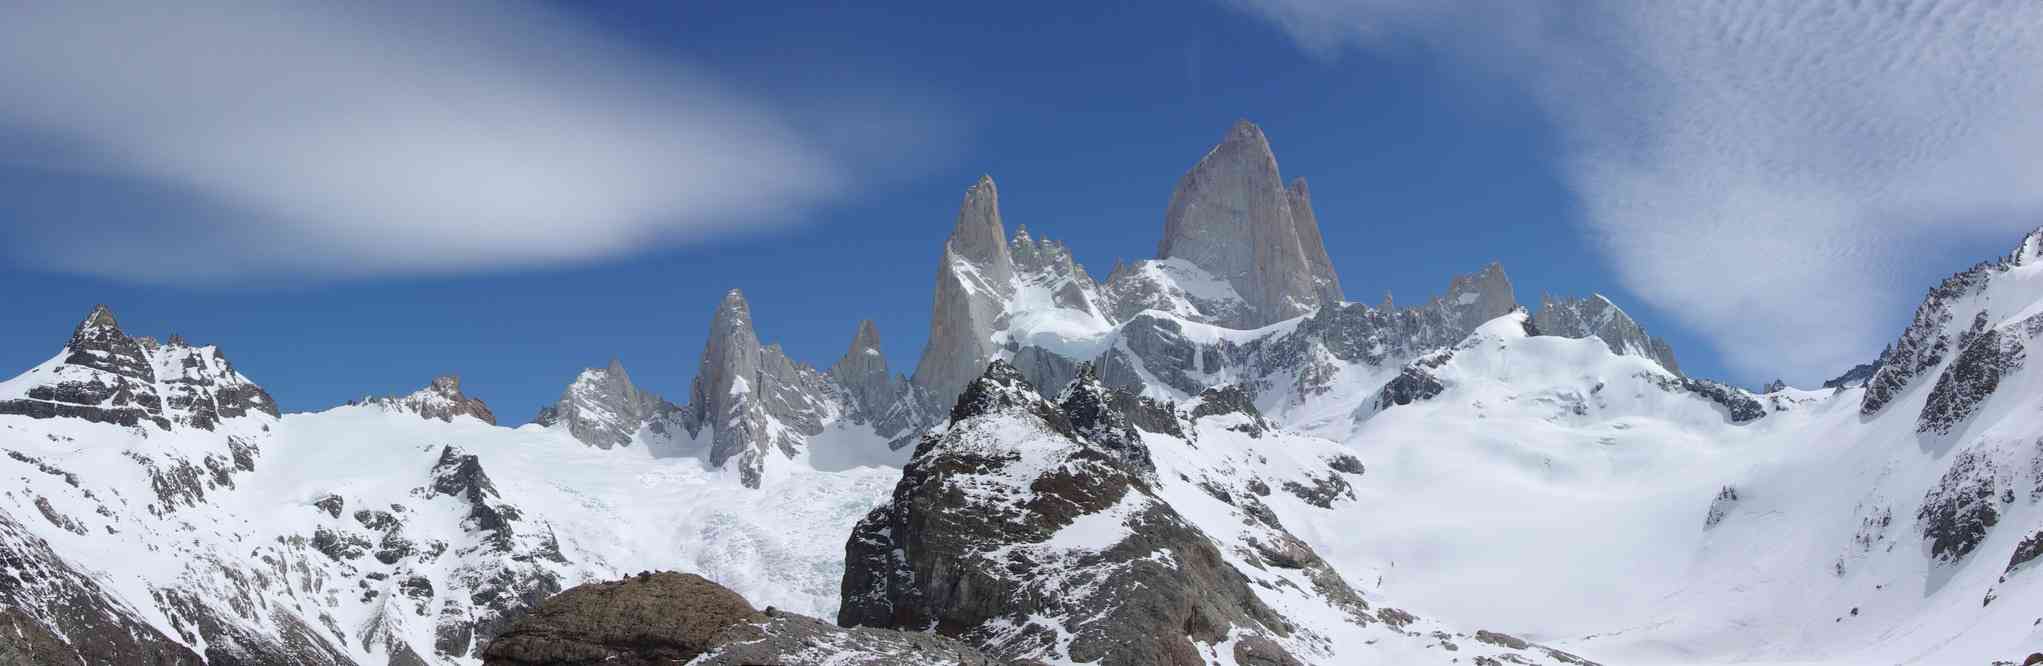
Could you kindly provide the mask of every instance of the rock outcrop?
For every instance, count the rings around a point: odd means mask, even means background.
[[[518,621],[483,652],[485,663],[493,666],[603,664],[622,666],[685,663],[713,647],[716,635],[734,624],[763,622],[767,619],[738,594],[693,574],[662,573],[580,585],[552,597]]]
[[[1289,328],[1278,327],[1236,336],[1193,335],[1189,329],[1196,326],[1162,313],[1141,313],[1119,326],[1119,341],[1099,359],[1101,377],[1108,386],[1136,392],[1164,389],[1189,398],[1218,383],[1241,383],[1257,393],[1274,389],[1285,392],[1284,405],[1298,405],[1323,395],[1344,366],[1378,367],[1404,363],[1432,351],[1457,344],[1485,322],[1517,310],[1513,288],[1501,265],[1493,263],[1478,272],[1453,278],[1446,293],[1414,308],[1386,309],[1353,303],[1325,307]]]
[[[808,438],[821,433],[827,421],[843,413],[838,386],[815,369],[788,357],[778,345],[763,347],[753,327],[750,306],[740,291],[732,290],[726,294],[714,315],[692,390],[685,421],[692,437],[700,437],[706,428],[711,440],[707,459],[712,466],[733,465],[746,486],[760,486],[769,455],[793,458]]]
[[[1236,638],[1288,635],[1290,626],[1258,598],[1243,575],[1227,562],[1211,540],[1164,502],[1114,453],[1079,436],[1070,418],[1006,363],[995,361],[961,396],[945,429],[924,437],[889,501],[861,520],[849,540],[839,625],[923,629],[976,644],[999,658],[1037,658],[1113,664],[1201,663],[1201,647]],[[1298,663],[1273,644],[1266,644],[1265,663]]]
[[[1872,375],[1865,383],[1866,391],[1861,400],[1861,413],[1870,416],[1880,412],[1918,379],[1942,365],[1952,354],[1964,350],[1957,340],[1973,322],[1960,319],[1963,315],[1984,310],[1987,306],[1974,298],[1986,290],[1994,278],[2015,268],[2032,264],[2042,258],[2043,228],[2028,234],[2017,248],[2006,257],[1981,263],[1951,276],[1929,291],[1901,336],[1882,351]]]
[[[0,580],[0,619],[8,633],[0,642],[0,664],[148,664],[197,666],[204,663],[200,655],[159,631],[90,576],[78,570],[50,549],[49,544],[4,511],[0,511],[0,560],[7,572]]]
[[[461,388],[461,379],[457,376],[449,375],[437,377],[426,387],[405,396],[391,396],[369,397],[351,401],[349,405],[361,405],[377,407],[390,411],[414,414],[422,418],[452,423],[456,418],[467,417],[492,425],[496,424],[494,414],[482,400],[466,395]]]
[[[571,435],[583,443],[603,449],[632,445],[641,428],[648,427],[664,432],[669,421],[678,415],[680,408],[649,392],[642,391],[635,386],[619,360],[614,359],[606,368],[589,368],[580,373],[555,404],[542,408],[533,422],[546,427],[565,422]]]
[[[902,376],[891,374],[876,326],[871,320],[863,320],[847,351],[825,374],[842,389],[846,412],[855,423],[869,424],[878,435],[891,438],[930,423],[932,411],[926,392]]]
[[[2020,369],[2026,361],[2026,342],[2043,332],[2043,315],[2034,316],[2003,329],[1988,327],[1988,314],[1983,310],[1975,317],[1972,327],[1960,334],[1955,342],[1958,352],[1952,361],[1940,374],[1918,417],[1918,433],[1947,434],[1971,416],[1997,390],[2002,379]]]
[[[1597,294],[1584,298],[1556,298],[1551,295],[1543,295],[1540,309],[1533,314],[1533,323],[1540,335],[1578,338],[1599,337],[1615,354],[1637,356],[1653,360],[1670,372],[1680,375],[1681,371],[1672,349],[1663,339],[1651,336],[1620,308],[1604,296]]]
[[[1329,260],[1302,179],[1287,189],[1265,134],[1256,126],[1244,120],[1235,124],[1221,141],[1178,182],[1166,213],[1164,236],[1158,246],[1158,259],[1182,258],[1229,284],[1248,306],[1239,318],[1219,323],[1235,328],[1253,328],[1309,313],[1318,307],[1343,301],[1339,283]]]
[[[78,326],[64,348],[55,358],[0,386],[0,413],[42,418],[74,418],[126,426],[148,424],[166,430],[177,424],[213,431],[221,420],[258,413],[276,417],[279,412],[272,397],[263,389],[236,371],[216,346],[192,346],[174,335],[168,343],[125,335],[109,307],[96,306]]]
[[[997,663],[975,650],[954,641],[917,632],[841,628],[810,618],[771,609],[757,611],[737,593],[693,574],[661,572],[578,586],[548,600],[492,643],[483,654],[486,666],[592,665],[629,666],[688,663],[703,666],[732,666],[766,664],[836,664],[845,666],[922,665],[988,666]]]
[[[991,177],[986,175],[967,191],[938,267],[932,305],[930,334],[914,376],[914,383],[942,401],[956,394],[994,358],[998,347],[993,339],[997,320],[1014,292],[1014,268],[999,210],[997,189]]]

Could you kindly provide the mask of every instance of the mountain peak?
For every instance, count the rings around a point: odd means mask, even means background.
[[[563,392],[559,400],[543,408],[533,422],[547,427],[566,421],[571,435],[585,444],[602,449],[631,445],[641,427],[675,409],[658,396],[640,391],[635,387],[620,360],[614,357],[606,368],[585,368]]]
[[[2025,235],[2022,241],[2011,254],[2008,261],[2012,266],[2021,266],[2028,265],[2043,257],[2043,227],[2039,227]]]
[[[1540,309],[1532,318],[1535,329],[1542,335],[1582,339],[1596,336],[1614,353],[1652,359],[1674,374],[1681,375],[1681,370],[1671,347],[1663,339],[1651,336],[1619,306],[1602,294],[1595,293],[1587,297],[1577,298],[1556,297],[1550,294],[1542,295]]]
[[[985,175],[966,191],[951,234],[946,243],[947,259],[963,259],[989,273],[988,280],[1003,281],[1012,275],[1011,260],[1007,248],[1007,238],[1000,212],[997,186],[990,175]]]
[[[881,342],[875,323],[870,319],[865,319],[860,322],[850,347],[846,355],[859,354],[870,354],[877,355],[881,348]]]
[[[118,330],[118,323],[109,306],[104,304],[96,304],[79,325],[79,329],[107,327]]]
[[[1002,315],[1015,291],[1015,262],[999,211],[997,190],[989,175],[967,190],[938,266],[928,342],[915,371],[914,383],[942,399],[953,396],[977,375],[995,353],[991,341],[996,319]]]
[[[430,385],[432,390],[443,395],[452,396],[461,396],[461,381],[458,375],[442,375],[434,378]]]
[[[964,388],[951,412],[951,420],[954,424],[976,417],[1013,408],[1025,408],[1043,419],[1055,429],[1066,433],[1070,432],[1070,423],[1051,403],[1047,402],[1019,369],[1004,360],[995,360],[988,364],[983,373]]]
[[[1235,123],[1221,143],[1215,146],[1178,181],[1166,213],[1164,236],[1158,246],[1158,259],[1181,258],[1229,284],[1249,305],[1237,321],[1219,322],[1234,328],[1252,328],[1306,314],[1322,305],[1340,300],[1340,290],[1303,182],[1290,189],[1284,182],[1267,139],[1259,128],[1246,120]]]
[[[1245,118],[1237,120],[1229,129],[1223,140],[1224,143],[1259,143],[1267,146],[1268,142],[1267,137],[1258,125]]]
[[[70,345],[76,348],[83,349],[104,346],[115,339],[127,339],[110,309],[107,305],[101,304],[95,306],[74,330]]]
[[[1500,262],[1493,261],[1475,273],[1457,276],[1452,279],[1446,294],[1435,299],[1432,305],[1442,310],[1455,324],[1457,329],[1472,331],[1483,323],[1518,309],[1514,288]]]
[[[456,375],[442,375],[434,378],[429,385],[406,396],[373,397],[350,401],[349,405],[366,405],[380,407],[387,411],[408,412],[425,419],[453,422],[457,416],[468,416],[492,425],[497,423],[492,412],[483,401],[465,395],[461,389],[461,379]]]

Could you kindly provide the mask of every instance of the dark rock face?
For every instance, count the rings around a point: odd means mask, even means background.
[[[451,446],[444,448],[422,487],[413,491],[414,496],[431,501],[457,501],[465,510],[460,528],[474,537],[469,544],[456,547],[432,538],[408,532],[405,516],[381,511],[359,511],[353,518],[374,537],[373,553],[377,561],[403,569],[411,562],[431,563],[445,556],[452,561],[438,566],[446,571],[440,579],[397,578],[388,593],[411,600],[418,615],[428,615],[436,605],[439,609],[434,616],[434,651],[441,656],[466,657],[512,626],[515,621],[561,590],[561,569],[569,563],[547,524],[526,520],[521,511],[505,499],[483,469],[479,457]],[[344,543],[366,542],[370,539],[352,535]]]
[[[1376,411],[1381,412],[1394,407],[1434,398],[1444,392],[1446,387],[1433,372],[1453,358],[1453,350],[1441,350],[1418,359],[1406,365],[1399,375],[1388,382],[1379,390],[1375,402]]]
[[[1825,381],[1821,386],[1826,389],[1837,389],[1864,386],[1880,368],[1879,361],[1874,362],[1857,365],[1839,376]]]
[[[446,446],[430,474],[431,482],[427,489],[432,494],[457,498],[469,505],[469,511],[463,527],[472,531],[487,532],[486,541],[498,550],[508,552],[515,536],[514,524],[521,519],[520,511],[503,501],[496,488],[482,468],[478,457],[452,446]]]
[[[20,394],[0,396],[0,413],[42,418],[73,418],[132,427],[146,423],[167,430],[175,423],[212,431],[222,420],[260,412],[275,417],[278,413],[274,401],[264,390],[237,373],[216,347],[191,347],[178,337],[163,345],[150,338],[132,338],[123,333],[110,310],[102,305],[95,308],[78,326],[58,359],[26,375],[35,380]]]
[[[1235,631],[1253,635],[1288,635],[1290,626],[1259,600],[1242,574],[1224,561],[1212,540],[1151,494],[1149,486],[1108,451],[1077,436],[1070,417],[1040,397],[1012,366],[997,361],[964,391],[946,428],[923,439],[889,502],[866,515],[849,538],[840,625],[934,630],[942,636],[960,638],[1004,658],[1050,657],[1108,664],[1200,663],[1197,643],[1211,644]],[[1126,529],[1125,535],[1077,547],[1060,545],[1052,539],[1075,521],[1106,518]],[[1175,567],[1150,556],[1161,549],[1172,553]]]
[[[1121,410],[1120,405],[1129,402],[1127,398],[1114,396],[1117,392],[1101,383],[1091,363],[1079,365],[1077,378],[1070,383],[1058,398],[1058,409],[1069,418],[1076,433],[1110,454],[1127,470],[1139,477],[1154,477],[1155,466],[1138,430]]]
[[[1722,487],[1711,503],[1705,517],[1704,526],[1705,530],[1714,528],[1727,517],[1741,499],[1736,489],[1728,485]]]
[[[1971,554],[1999,521],[2001,499],[1998,495],[1996,466],[1991,457],[1976,450],[1967,450],[1955,455],[1950,467],[1925,497],[1917,515],[1925,538],[1931,544],[1931,556],[1939,562],[1955,562]]]
[[[198,654],[146,623],[90,577],[71,566],[7,512],[0,511],[0,572],[0,623],[9,628],[7,638],[0,641],[0,664],[55,664],[62,663],[188,665],[195,666],[205,663]]]
[[[590,583],[572,588],[546,601],[512,625],[483,651],[484,662],[493,666],[595,664],[629,666],[688,662],[711,648],[717,635],[730,625],[765,621],[765,616],[754,609],[738,594],[693,574],[664,572],[611,582]]]
[[[1206,389],[1198,394],[1189,411],[1190,420],[1197,421],[1206,417],[1228,415],[1239,415],[1241,422],[1231,428],[1257,439],[1274,428],[1255,406],[1250,393],[1239,384]]]
[[[2001,378],[2021,368],[2026,356],[2025,347],[2018,332],[2003,334],[2000,330],[1987,328],[1987,313],[1983,311],[1976,316],[1973,325],[1958,338],[1959,354],[1940,375],[1918,418],[1918,433],[1946,434],[1963,422],[1998,388]],[[2032,325],[2043,324],[2043,317],[2038,317]]]
[[[2032,534],[2019,543],[2012,555],[2004,571],[2004,575],[2012,573],[2017,569],[2030,562],[2034,561],[2039,557],[2043,557],[2043,530]]]
[[[1716,404],[1723,409],[1727,420],[1734,424],[1745,424],[1765,417],[1769,412],[1765,405],[1742,390],[1713,380],[1678,377],[1671,378],[1655,374],[1641,374],[1640,377],[1669,392],[1683,392],[1690,393]]]
[[[142,344],[156,360],[157,380],[162,389],[166,410],[188,425],[212,431],[222,419],[238,418],[254,413],[263,413],[275,417],[280,415],[273,398],[263,389],[242,377],[216,347],[188,347],[181,338],[173,337],[169,343],[159,346],[145,338]]]
[[[1965,351],[1973,340],[1954,340],[1950,327],[1961,307],[1983,291],[1995,277],[2017,267],[2037,260],[2031,253],[2036,249],[2043,230],[2030,233],[2014,251],[2004,258],[1980,263],[1965,271],[1953,275],[1929,291],[1901,336],[1884,350],[1865,385],[1866,391],[1861,403],[1861,413],[1870,416],[1880,412],[1925,373],[1944,363],[1952,353]],[[1984,329],[1976,320],[1973,329]],[[1957,336],[1964,337],[1967,331],[1958,331]]]

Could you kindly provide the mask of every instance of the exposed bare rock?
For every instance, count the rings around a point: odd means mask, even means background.
[[[578,440],[601,449],[631,445],[640,429],[649,426],[664,430],[667,421],[677,416],[680,408],[649,392],[642,391],[635,386],[619,360],[613,359],[606,368],[585,369],[566,390],[555,404],[542,408],[533,423],[549,426],[565,422],[571,434]]]
[[[1287,189],[1265,134],[1246,120],[1235,123],[1221,142],[1179,180],[1166,213],[1164,236],[1158,247],[1158,259],[1182,258],[1231,285],[1249,307],[1240,318],[1221,323],[1237,328],[1252,328],[1310,313],[1317,307],[1340,301],[1340,289],[1322,242],[1303,182]]]
[[[79,325],[59,356],[29,371],[5,393],[0,393],[0,414],[15,414],[38,418],[72,418],[128,426],[150,424],[164,430],[178,424],[211,431],[224,419],[259,413],[275,417],[278,413],[273,399],[262,388],[238,373],[215,346],[191,346],[178,336],[165,345],[150,338],[132,338],[124,334],[110,309],[100,304]]]
[[[494,415],[484,402],[479,399],[468,396],[462,392],[459,376],[448,375],[435,378],[428,386],[405,396],[370,397],[352,401],[349,405],[363,405],[379,407],[386,410],[416,414],[422,418],[450,422],[459,417],[468,417],[493,425],[497,424]]]
[[[1653,360],[1672,373],[1682,374],[1670,345],[1662,339],[1648,335],[1627,313],[1601,294],[1583,298],[1556,298],[1550,295],[1543,296],[1540,309],[1533,316],[1533,324],[1542,335],[1576,338],[1598,337],[1616,354],[1644,357]]]
[[[992,339],[998,317],[1004,312],[1006,300],[1014,294],[1014,267],[999,210],[997,189],[991,177],[986,175],[967,191],[938,267],[929,337],[913,380],[941,402],[958,393],[994,358],[997,348]]]
[[[738,594],[693,574],[665,572],[613,581],[583,584],[554,596],[513,624],[510,630],[494,639],[483,652],[484,663],[494,666],[601,664],[628,666],[687,662],[711,648],[717,635],[730,625],[764,621],[767,617],[755,610]]]
[[[866,666],[989,666],[998,663],[963,643],[925,633],[860,628],[847,630],[809,617],[773,610],[757,611],[737,593],[693,574],[661,572],[578,586],[551,598],[490,644],[483,654],[486,666],[588,665],[623,666],[688,663],[700,666],[752,666],[764,664]]]
[[[753,327],[750,306],[740,291],[730,290],[714,314],[687,410],[687,426],[694,437],[707,427],[712,438],[708,461],[715,466],[734,465],[746,486],[759,487],[768,455],[794,456],[807,438],[821,432],[827,420],[841,409],[838,387],[816,369],[791,359],[777,346],[762,346]]]
[[[0,511],[0,578],[0,630],[6,633],[0,641],[0,664],[54,664],[58,663],[196,665],[204,663],[198,654],[155,629],[134,610],[51,550],[47,542],[34,534],[5,511]]]

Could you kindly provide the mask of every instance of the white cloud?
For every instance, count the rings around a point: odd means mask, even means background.
[[[603,40],[572,20],[532,5],[505,2],[145,3],[82,1],[0,6],[0,130],[43,149],[61,146],[61,154],[14,157],[13,162],[109,174],[190,200],[194,209],[142,220],[32,218],[8,223],[16,253],[58,269],[142,280],[206,281],[288,275],[330,277],[447,272],[582,261],[787,220],[871,177],[848,164],[880,154],[906,161],[920,144],[846,130],[842,121],[880,128],[945,124],[929,105],[895,103],[885,94],[856,99],[804,99],[781,106],[856,108],[839,123],[775,107],[770,96],[743,93],[703,72]]]
[[[2043,222],[2043,3],[2004,1],[1699,0],[1690,2],[1450,3],[1391,0],[1238,0],[1237,4],[1281,26],[1306,50],[1333,58],[1346,48],[1428,48],[1518,86],[1562,132],[1563,169],[1582,201],[1588,231],[1605,249],[1626,286],[1713,340],[1736,375],[1813,380],[1870,357],[1896,332],[1883,325],[1904,315],[1929,285],[1898,279],[1894,268],[1930,251],[1989,235],[2012,246],[2021,231]]]

